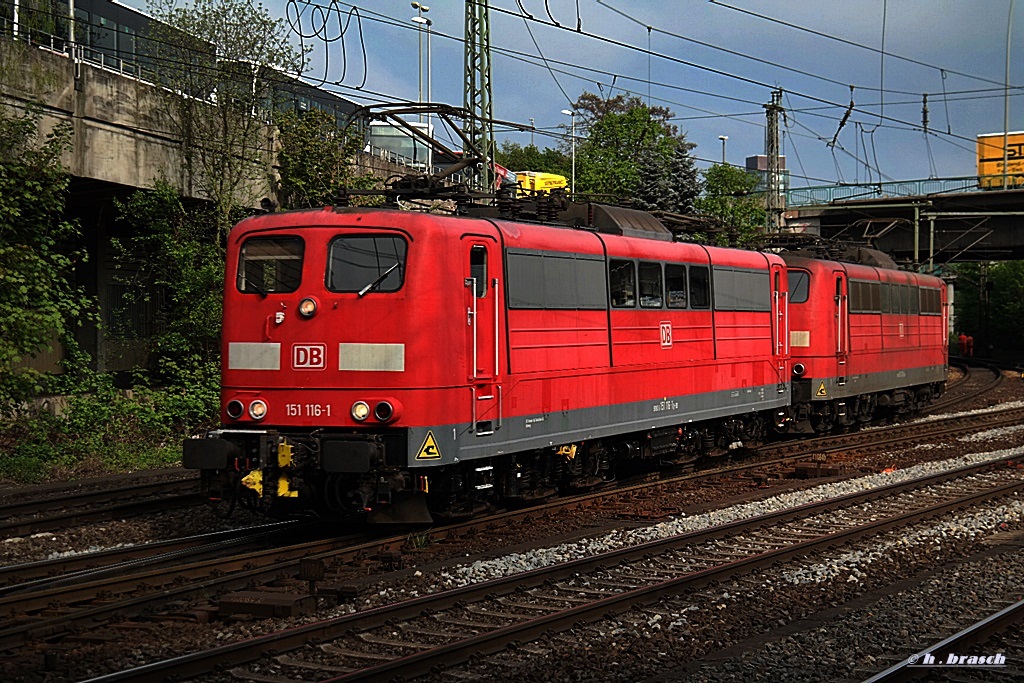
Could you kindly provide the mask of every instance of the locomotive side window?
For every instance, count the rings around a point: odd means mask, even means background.
[[[477,245],[472,247],[470,255],[470,276],[475,282],[475,294],[476,298],[485,298],[487,290],[487,251],[485,247]]]
[[[915,286],[908,286],[908,293],[909,313],[917,316],[920,312],[919,301],[919,289]]]
[[[403,237],[387,235],[371,236],[346,236],[334,238],[329,246],[327,278],[327,289],[334,292],[356,292],[362,295],[371,291],[392,292],[401,289],[404,279],[407,244]]]
[[[714,267],[714,310],[753,312],[771,310],[770,289],[770,281],[768,271],[763,271],[725,267]]]
[[[239,266],[236,283],[238,290],[243,293],[256,293],[264,296],[271,292],[294,292],[300,284],[304,249],[303,239],[296,237],[259,237],[246,240],[242,246],[239,258]]]
[[[927,288],[920,289],[921,299],[921,304],[920,311],[922,315],[937,315],[941,314],[941,295],[940,290]]]
[[[543,252],[509,249],[506,253],[508,306],[513,309],[580,310],[603,310],[607,308],[607,290],[604,258],[596,255]]]
[[[670,264],[666,264],[665,269],[665,277],[667,297],[667,304],[669,308],[686,308],[687,302],[687,292],[686,267],[682,265]]]
[[[854,313],[881,313],[880,293],[881,289],[879,283],[852,280],[849,282],[850,302],[850,311]]]
[[[610,290],[612,306],[619,308],[631,308],[636,306],[636,287],[634,265],[633,261],[611,260],[609,264],[609,270]]]
[[[790,303],[795,304],[803,303],[807,302],[809,294],[809,285],[810,275],[808,272],[799,270],[790,270],[788,273],[788,286],[790,299]]]
[[[706,309],[710,308],[711,293],[710,272],[707,267],[699,266],[690,266],[689,271],[690,301],[690,305],[692,309]]]
[[[890,285],[887,283],[880,283],[880,304],[882,313],[890,313],[892,309],[890,301]]]
[[[642,308],[661,308],[663,300],[662,275],[661,263],[640,262],[638,270],[639,276],[640,303]]]

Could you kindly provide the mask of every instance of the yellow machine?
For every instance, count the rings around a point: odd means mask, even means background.
[[[984,188],[1000,189],[1005,186],[1011,188],[1024,185],[1024,132],[1011,132],[1005,135],[1003,133],[983,134],[977,136],[977,163],[979,187]],[[1003,168],[1004,154],[1006,159],[1006,169]]]
[[[516,175],[522,190],[531,192],[542,191],[548,192],[554,189],[561,188],[566,188],[568,184],[567,179],[563,176],[549,173],[528,171],[526,172],[517,172]]]

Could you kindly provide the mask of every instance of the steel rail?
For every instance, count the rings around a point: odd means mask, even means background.
[[[132,616],[152,607],[156,603],[209,594],[245,586],[253,581],[268,580],[288,571],[296,571],[300,559],[348,560],[386,551],[394,552],[402,549],[408,542],[408,535],[402,534],[340,548],[335,540],[309,542],[284,548],[196,562],[166,569],[140,572],[62,587],[53,586],[21,595],[0,596],[0,609],[12,614],[43,609],[55,601],[67,604],[87,601],[98,592],[116,595],[136,590],[138,585],[169,586],[152,594],[111,601],[40,620],[35,620],[0,630],[0,646],[15,646],[32,638],[56,636],[76,624],[109,618],[115,615]],[[550,515],[562,510],[578,510],[610,499],[617,500],[628,494],[700,479],[719,477],[774,466],[783,466],[805,459],[808,454],[842,450],[842,446],[820,447],[811,445],[799,453],[767,461],[747,462],[707,471],[693,472],[653,482],[648,481],[557,500],[523,510],[517,510],[428,531],[433,541],[459,537],[475,530],[486,530],[512,520],[528,520],[533,515]],[[898,427],[891,430],[876,430],[867,433],[874,443]],[[961,419],[950,419],[950,430],[962,429]],[[947,421],[927,423],[932,430]],[[824,437],[823,441],[835,441],[838,437]],[[191,580],[192,584],[181,584],[182,579]],[[898,441],[913,437],[901,436]]]
[[[893,683],[910,680],[932,673],[951,672],[958,671],[965,674],[970,671],[948,667],[925,668],[915,664],[921,661],[926,654],[949,651],[958,648],[963,648],[982,643],[992,636],[1024,621],[1024,599],[1003,609],[962,630],[946,639],[867,679],[862,683]]]
[[[0,592],[0,596],[37,590],[44,586],[56,586],[140,568],[177,560],[185,556],[193,559],[208,553],[221,551],[241,544],[248,544],[270,539],[274,536],[294,532],[299,525],[297,522],[275,522],[263,525],[210,533],[107,550],[21,564],[0,566]]]
[[[753,528],[768,526],[868,501],[885,498],[901,492],[941,483],[995,467],[1012,459],[1005,458],[990,462],[836,498],[625,548],[603,554],[425,596],[403,602],[317,622],[236,643],[90,679],[90,683],[152,680],[199,675],[230,663],[237,664],[254,661],[271,649],[278,653],[303,647],[309,642],[337,638],[350,631],[375,627],[390,619],[407,619],[448,608],[460,601],[480,600],[491,594],[500,595],[610,565],[630,562],[677,547],[693,545]],[[890,526],[906,524],[975,502],[1024,489],[1024,481],[1017,482],[906,514],[868,527],[861,526],[819,539],[798,543],[778,551],[736,561],[730,565],[733,570],[754,568],[760,562],[769,563],[875,533],[887,522]],[[626,609],[614,597],[576,608],[561,616],[555,615],[502,629],[499,638],[488,645],[483,635],[464,642],[466,648],[502,648],[509,642],[526,638],[562,623],[573,623],[586,615],[599,617],[613,608]],[[368,679],[385,680],[389,676],[401,675],[410,676],[428,672],[442,659],[450,661],[451,651],[446,649],[443,654],[426,652],[403,658],[400,665],[393,662],[335,679],[339,681]],[[702,571],[647,588],[654,597],[721,578],[723,569]]]

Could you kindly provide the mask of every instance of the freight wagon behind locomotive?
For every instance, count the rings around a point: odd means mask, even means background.
[[[932,348],[937,325],[905,314],[878,313],[878,329],[895,336],[862,360],[870,325],[848,305],[849,289],[863,282],[914,283],[914,296],[942,283],[883,269],[774,255],[676,242],[660,222],[645,212],[587,204],[581,228],[478,217],[435,215],[386,209],[330,208],[263,215],[242,221],[230,235],[224,306],[222,428],[185,443],[184,466],[200,470],[210,499],[235,500],[272,515],[306,512],[365,515],[371,522],[416,521],[474,513],[492,505],[524,503],[610,481],[626,466],[655,466],[712,457],[761,443],[773,432],[799,432],[845,424],[849,405],[867,415],[855,392],[868,392],[872,409],[912,394],[915,407],[940,388],[946,360]],[[792,282],[807,300],[790,303]],[[831,279],[841,272],[841,290]]]

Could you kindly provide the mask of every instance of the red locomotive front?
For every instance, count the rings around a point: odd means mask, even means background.
[[[273,515],[308,509],[326,514],[368,512],[374,521],[427,521],[431,511],[449,515],[469,514],[495,502],[527,501],[608,481],[629,462],[678,462],[722,453],[761,441],[789,404],[784,262],[774,255],[679,243],[650,215],[620,209],[607,229],[584,229],[375,209],[328,209],[268,214],[241,222],[230,235],[224,310],[222,428],[185,443],[184,465],[201,470],[210,498],[236,500]]]

